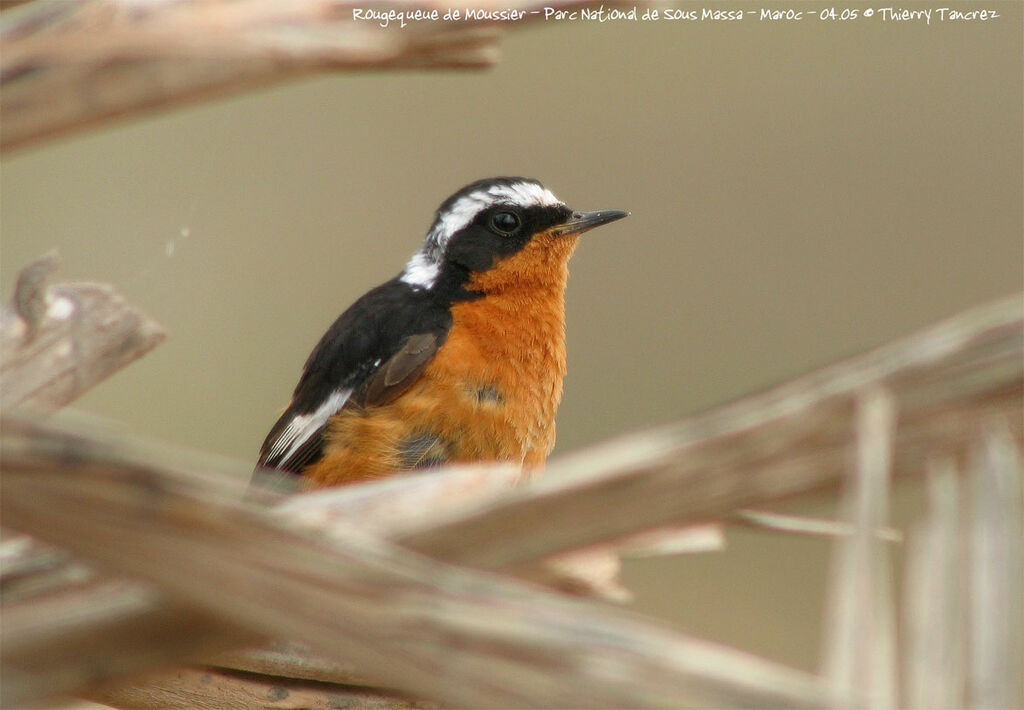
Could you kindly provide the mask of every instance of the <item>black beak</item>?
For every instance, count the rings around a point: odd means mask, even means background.
[[[619,210],[601,210],[588,212],[573,212],[570,218],[566,221],[553,227],[550,232],[554,235],[561,235],[580,234],[593,228],[628,216],[630,212]]]

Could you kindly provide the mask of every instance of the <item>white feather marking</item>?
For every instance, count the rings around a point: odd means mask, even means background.
[[[502,185],[495,185],[488,189],[488,194],[498,199],[494,201],[507,202],[521,207],[542,206],[557,206],[563,203],[549,190],[536,183],[530,182],[519,182],[508,186]]]
[[[440,217],[428,237],[428,241],[433,241],[443,248],[453,235],[471,223],[479,213],[495,205],[504,204],[526,208],[537,206],[555,206],[563,204],[555,195],[545,188],[535,183],[521,182],[510,185],[495,185],[485,190],[480,190],[464,196],[458,200]]]
[[[330,416],[340,410],[351,394],[351,389],[340,389],[334,391],[315,411],[309,414],[295,416],[277,438],[272,446],[267,458],[272,459],[281,454],[280,462],[285,462],[313,435],[326,423]]]
[[[431,289],[440,273],[440,259],[451,237],[471,223],[483,211],[495,205],[504,204],[525,208],[537,206],[558,206],[563,204],[551,191],[534,182],[518,182],[510,185],[494,185],[484,190],[475,191],[456,200],[437,220],[427,236],[423,247],[412,256],[399,279],[415,288]]]
[[[433,286],[440,272],[439,264],[430,260],[424,252],[420,251],[415,253],[406,266],[400,280],[414,287],[429,289]]]
[[[453,234],[464,228],[473,221],[478,214],[493,204],[493,200],[488,199],[487,194],[481,191],[477,191],[459,199],[443,214],[439,216],[439,220],[432,231],[431,236],[436,236],[439,243],[443,245]]]

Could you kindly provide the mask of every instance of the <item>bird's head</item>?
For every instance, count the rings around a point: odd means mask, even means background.
[[[567,265],[580,233],[626,216],[628,212],[617,210],[579,212],[572,210],[536,180],[516,177],[502,177],[477,181],[461,189],[442,203],[422,246],[411,258],[400,278],[415,289],[435,290],[465,287],[474,292],[488,292],[516,286],[531,288],[547,286],[564,288]]]

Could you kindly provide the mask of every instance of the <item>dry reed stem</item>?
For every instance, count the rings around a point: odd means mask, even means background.
[[[123,472],[95,463],[110,457],[92,442],[70,438],[49,426],[8,423],[4,428],[4,490],[0,509],[9,523],[125,573],[146,579],[168,594],[224,620],[269,636],[303,638],[326,653],[350,659],[378,684],[449,704],[477,707],[513,706],[676,707],[683,703],[754,707],[821,705],[817,685],[809,676],[709,643],[689,639],[643,624],[621,613],[561,598],[515,582],[440,563],[354,532],[332,545],[275,525],[269,519],[224,497],[219,487],[141,463]]]
[[[292,642],[273,642],[261,648],[236,649],[203,659],[207,665],[243,671],[250,673],[355,686],[366,686],[369,682],[351,663],[320,654],[306,643]]]
[[[22,270],[12,300],[0,307],[0,410],[9,411],[18,406],[44,413],[58,409],[121,368],[147,353],[165,338],[164,330],[141,311],[127,304],[113,288],[101,284],[79,283],[50,286],[45,283],[57,264],[56,252],[50,252]]]
[[[833,707],[867,707],[887,710],[896,706],[895,661],[895,639],[887,549],[875,532],[886,525],[896,415],[895,401],[887,391],[877,388],[865,392],[858,402],[854,474],[849,481],[840,506],[855,528],[854,534],[836,543],[826,609],[826,636],[824,654],[824,675],[829,680]]]
[[[92,583],[34,599],[28,604],[4,605],[2,669],[4,683],[0,695],[4,706],[30,699],[40,691],[46,694],[88,686],[165,663],[167,658],[192,657],[222,651],[247,637],[249,643],[260,643],[260,637],[238,628],[228,628],[216,618],[162,598],[146,585],[121,581],[99,580]]]
[[[4,604],[30,599],[77,586],[91,580],[93,573],[91,568],[75,559],[65,552],[56,548],[38,543],[29,536],[0,530],[0,597]]]
[[[1024,555],[1024,526],[1022,522],[1024,496],[1021,458],[1013,438],[1000,424],[988,430],[974,452],[969,465],[968,492],[968,609],[968,707],[1019,709],[1022,701],[1021,688],[1024,665]]]
[[[955,462],[947,457],[930,463],[926,479],[928,507],[924,518],[914,526],[908,538],[904,591],[903,705],[913,710],[935,710],[963,706],[965,698],[964,689],[965,668],[964,635],[965,615],[963,596],[965,581],[961,576],[959,480]]]
[[[210,649],[247,642],[236,629],[212,622],[198,631],[187,618],[177,625],[168,622],[168,613],[152,593],[128,598],[120,593],[121,603],[115,604],[105,597],[114,583],[52,549],[22,537],[6,541],[3,549],[11,562],[0,571],[0,581],[5,607],[27,622],[39,616],[45,623],[8,625],[5,636],[5,659],[18,667],[49,669],[33,686],[47,692],[75,687],[85,680],[98,682],[132,670],[183,658],[207,658],[207,662],[253,671],[250,665],[232,666],[232,659],[210,658]],[[351,488],[345,505],[320,493],[295,497],[271,513],[287,525],[313,526],[319,536],[343,535],[354,527],[366,533],[391,534],[392,529],[401,530],[401,522],[444,505],[459,507],[462,500],[511,488],[522,477],[518,468],[506,466],[475,466],[392,479],[374,485]],[[605,549],[599,554],[587,553],[582,561],[567,554],[554,575],[547,564],[534,571],[546,584],[579,593],[600,591],[602,596],[624,598],[627,592],[616,584],[613,573],[618,565],[611,549]],[[723,541],[716,526],[699,526],[691,530],[656,531],[633,542],[630,554],[650,553],[653,545],[686,546],[687,551],[720,549]],[[321,675],[305,673],[296,677],[348,683],[367,683],[346,664],[339,674],[337,660],[326,665],[314,656],[300,659],[294,651],[285,657],[273,652],[251,651],[264,654],[264,661],[282,664],[277,673],[290,677],[305,664]],[[55,636],[47,630],[68,623],[68,638],[91,639],[89,654],[62,653],[57,658],[46,646]],[[230,478],[215,477],[209,480],[224,488],[223,495],[240,498],[244,489]],[[124,641],[143,637],[150,633],[155,641],[144,655]],[[183,457],[178,453],[149,449],[139,456],[164,461]],[[132,463],[121,455],[104,464],[130,469]],[[596,589],[592,571],[611,567]],[[46,592],[47,597],[37,604],[32,593]],[[181,637],[171,642],[166,635],[177,631]],[[110,663],[100,664],[94,659],[110,657]]]
[[[410,710],[432,706],[384,695],[372,689],[315,682],[291,678],[277,678],[219,668],[179,668],[171,670],[154,672],[137,678],[133,684],[94,688],[89,693],[89,698],[125,710],[156,708],[163,710],[223,710],[227,708],[242,710],[265,708],[307,710]]]
[[[450,467],[445,470],[398,476],[346,489],[330,489],[285,499],[273,512],[282,518],[330,537],[335,529],[343,532],[353,526],[391,538],[399,538],[445,515],[467,514],[483,503],[499,499],[525,483],[520,467],[501,464]],[[515,570],[517,576],[578,595],[618,602],[628,601],[631,595],[619,582],[620,556],[648,556],[718,551],[725,547],[724,535],[718,523],[699,525],[672,525],[634,531],[618,539],[574,550],[563,550]],[[278,472],[268,472],[264,480],[272,484]]]
[[[643,445],[632,449],[622,442],[610,448],[619,454],[617,472],[601,452],[553,464],[549,478],[561,482],[556,489],[565,508],[548,517],[528,515],[535,522],[496,542],[515,551],[504,556],[521,564],[530,558],[519,548],[522,538],[539,526],[541,533],[566,541],[561,527],[587,523],[592,530],[584,545],[623,534],[622,520],[614,520],[610,532],[589,523],[608,487],[639,502],[626,533],[658,523],[664,511],[646,504],[655,496],[665,496],[665,475],[676,475],[669,497],[680,497],[682,520],[704,520],[737,505],[762,505],[794,492],[793,471],[804,490],[837,482],[849,437],[849,401],[867,383],[885,383],[901,402],[901,424],[896,437],[896,474],[908,474],[929,452],[959,449],[974,421],[993,415],[1004,417],[1019,431],[1021,313],[1019,296],[967,313],[885,347],[775,389],[693,418],[684,424],[632,439]],[[432,480],[451,489],[437,500],[456,499],[450,508],[430,506],[445,533],[432,539],[449,546],[453,529],[461,530],[475,545],[490,532],[490,521],[475,514],[475,508],[530,510],[530,496],[550,494],[551,488],[536,484],[510,494],[506,484],[482,487],[482,495],[449,495],[458,488],[458,471],[437,471],[426,476],[381,482],[379,491],[370,486],[327,492],[312,507],[336,508],[374,510],[373,496],[392,501],[408,489],[414,498],[429,490]],[[429,521],[419,520],[402,534],[429,554],[445,554],[429,548],[432,532]],[[311,521],[320,536],[332,526],[329,513]],[[101,465],[114,469],[127,464],[123,457],[106,456]],[[759,474],[762,486],[751,492],[743,484]],[[811,480],[804,477],[818,465],[832,463]],[[651,465],[651,449],[656,451],[662,468]],[[590,461],[594,470],[586,474],[581,463]],[[713,478],[703,477],[712,462]],[[204,481],[223,486],[223,478]],[[764,468],[750,472],[760,462]],[[809,423],[809,412],[818,417]],[[821,418],[830,412],[836,419]]]
[[[74,2],[39,1],[0,14],[0,41],[5,46],[0,62],[0,120],[3,124],[0,146],[4,151],[118,118],[279,81],[317,71],[401,68],[466,68],[490,66],[497,61],[498,28],[486,23],[442,20],[448,5],[436,0],[389,0],[364,5],[378,9],[403,11],[439,9],[442,19],[382,27],[375,21],[354,21],[353,8],[365,6],[343,0],[148,0],[144,3],[121,0],[93,0]],[[492,0],[476,0],[467,7],[529,10],[541,7],[533,2],[498,3]],[[561,10],[587,5],[577,0],[560,0],[546,3]],[[544,16],[526,13],[524,22]]]
[[[852,524],[842,521],[802,516],[797,516],[767,511],[745,509],[738,511],[732,520],[737,523],[764,530],[802,535],[832,537],[845,537],[855,533],[855,528]],[[895,528],[887,527],[875,530],[875,535],[884,541],[897,543],[903,540],[902,532]]]
[[[512,492],[462,512],[442,510],[428,523],[397,538],[405,545],[450,560],[484,568],[513,568],[556,553],[622,537],[644,527],[727,518],[733,511],[836,485],[842,476],[853,434],[855,401],[867,388],[884,387],[896,400],[901,416],[894,443],[894,474],[918,475],[930,454],[962,450],[973,433],[972,423],[994,416],[1005,417],[1016,432],[1022,430],[1021,396],[1024,378],[1021,295],[975,309],[867,353],[669,426],[602,444],[552,462],[544,477]],[[561,523],[571,510],[572,525]]]

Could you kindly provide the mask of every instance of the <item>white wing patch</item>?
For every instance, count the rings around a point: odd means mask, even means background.
[[[330,417],[341,409],[351,394],[352,389],[340,389],[334,391],[314,412],[294,417],[276,439],[267,455],[267,460],[274,460],[284,463],[325,424]]]

